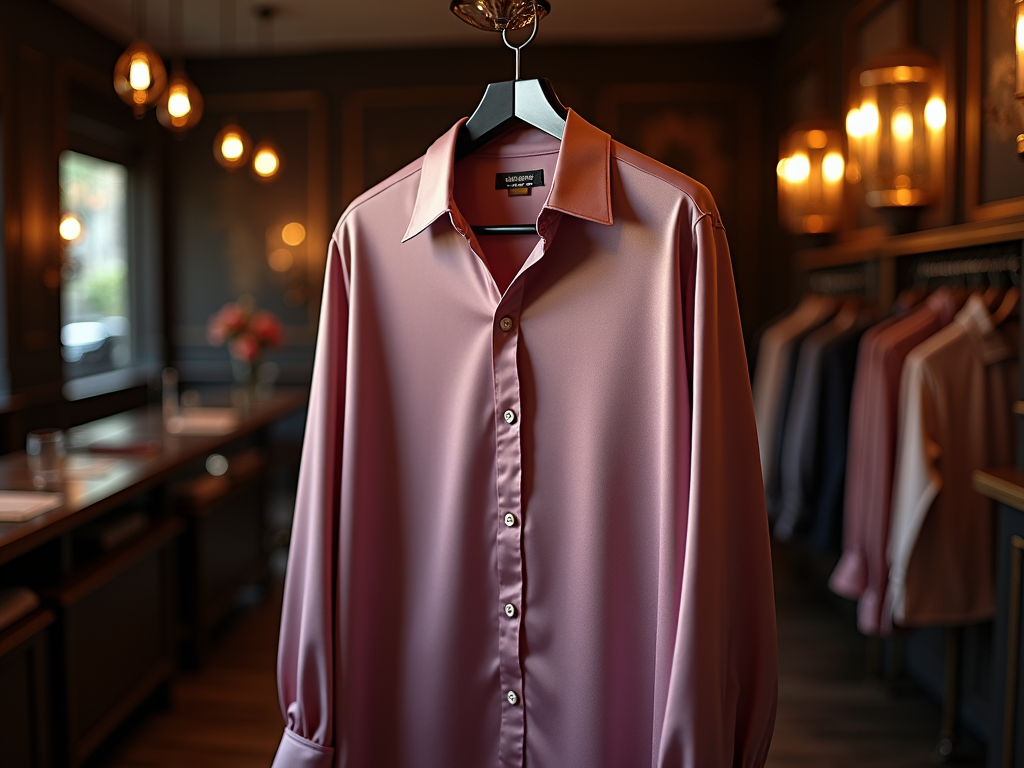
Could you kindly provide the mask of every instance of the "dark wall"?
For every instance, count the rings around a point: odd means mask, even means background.
[[[3,137],[3,252],[7,357],[10,397],[0,403],[0,452],[19,446],[25,430],[40,426],[67,426],[146,401],[146,388],[134,373],[122,378],[111,394],[71,401],[64,391],[60,337],[60,276],[61,252],[58,231],[60,208],[58,160],[61,151],[72,146],[74,104],[83,92],[91,107],[111,114],[113,133],[137,149],[145,180],[142,198],[148,201],[148,215],[158,210],[160,139],[153,126],[125,117],[112,90],[111,75],[120,47],[51,4],[37,0],[4,0],[0,5],[0,127]],[[159,264],[160,255],[151,243],[145,242],[148,263]]]
[[[327,207],[322,225],[328,233],[346,205],[357,194],[419,156],[436,137],[475,106],[487,82],[511,79],[515,59],[495,35],[490,46],[478,48],[340,52],[309,55],[187,61],[188,73],[207,98],[205,122],[172,147],[174,231],[172,249],[177,288],[172,320],[174,355],[188,378],[214,380],[227,376],[226,355],[203,344],[201,323],[223,303],[244,292],[255,293],[258,303],[283,311],[293,345],[275,356],[286,379],[305,379],[311,360],[311,328],[287,308],[272,306],[288,286],[266,266],[264,230],[268,225],[267,207],[303,211],[310,201],[301,197],[315,168],[295,149],[310,136],[310,112],[295,108],[288,117],[275,107],[260,111],[259,97],[309,91],[322,94],[327,134],[325,153]],[[788,299],[781,296],[789,276],[771,262],[776,234],[774,205],[775,123],[770,76],[771,42],[760,40],[723,43],[627,46],[529,46],[523,53],[523,77],[548,76],[565,104],[624,142],[688,173],[709,186],[719,202],[730,237],[747,337]],[[240,173],[228,174],[212,160],[212,137],[228,118],[236,118],[256,139],[265,134],[294,147],[277,191]],[[248,256],[231,255],[234,264],[213,268],[214,280],[195,290],[195,276],[233,247],[229,241],[249,243]],[[223,108],[225,94],[260,94],[256,104],[231,96],[233,108]],[[312,272],[322,268],[320,252],[304,253]],[[242,262],[246,267],[240,278],[228,274]]]

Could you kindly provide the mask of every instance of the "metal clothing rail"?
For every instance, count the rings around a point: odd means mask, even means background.
[[[921,278],[932,278],[953,277],[1004,272],[1019,273],[1021,268],[1021,259],[1017,256],[991,257],[943,260],[922,260],[916,264],[916,275]]]

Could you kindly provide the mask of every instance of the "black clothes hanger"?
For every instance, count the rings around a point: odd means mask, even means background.
[[[481,101],[467,122],[462,126],[457,137],[455,151],[456,162],[466,157],[517,123],[525,123],[561,140],[563,136],[568,112],[558,99],[548,79],[520,80],[521,50],[533,40],[537,32],[539,14],[534,0],[533,29],[529,38],[519,46],[510,45],[506,35],[507,27],[502,28],[502,41],[516,53],[516,80],[489,84]],[[478,235],[538,235],[535,223],[523,225],[476,225],[471,228]]]

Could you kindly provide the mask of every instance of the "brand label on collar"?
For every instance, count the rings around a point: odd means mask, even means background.
[[[529,195],[531,188],[545,186],[543,169],[535,170],[496,174],[496,190],[508,190],[510,196],[523,195]]]

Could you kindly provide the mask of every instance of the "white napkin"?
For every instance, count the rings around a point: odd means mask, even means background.
[[[0,522],[24,522],[64,504],[64,494],[56,493],[9,491],[0,491]]]
[[[178,415],[170,417],[167,421],[166,428],[169,433],[180,436],[215,436],[229,434],[237,427],[240,419],[240,414],[238,410],[233,408],[183,408]]]

